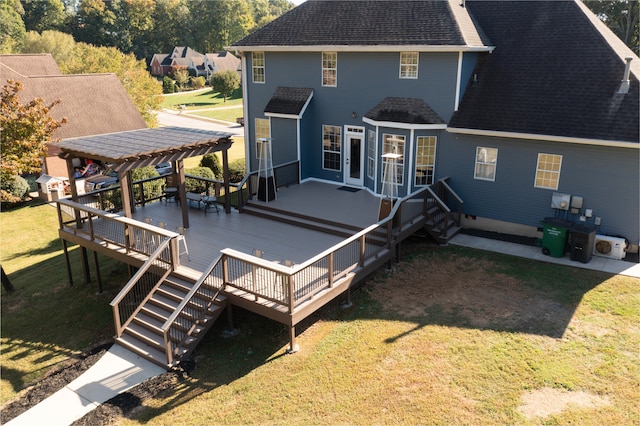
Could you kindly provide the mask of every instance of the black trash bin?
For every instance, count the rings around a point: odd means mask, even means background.
[[[587,263],[591,260],[595,241],[596,229],[594,226],[583,224],[576,224],[569,229],[568,244],[569,244],[570,258],[573,261],[579,261],[583,263]]]

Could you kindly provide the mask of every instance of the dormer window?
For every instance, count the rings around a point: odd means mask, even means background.
[[[337,87],[337,52],[322,52],[322,86],[329,87]]]
[[[265,83],[265,63],[264,52],[252,52],[252,59],[253,83]]]
[[[419,52],[400,52],[400,79],[418,79],[418,68]]]

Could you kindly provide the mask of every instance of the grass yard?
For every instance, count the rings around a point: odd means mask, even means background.
[[[228,97],[225,103],[224,98],[219,93],[210,89],[208,90],[203,90],[175,93],[176,94],[163,95],[163,100],[162,107],[177,110],[179,105],[186,105],[186,111],[197,109],[220,107],[234,107],[242,104],[242,92],[240,88],[234,91],[232,95]]]
[[[403,260],[392,272],[378,271],[353,294],[351,308],[332,304],[298,327],[300,351],[293,355],[284,355],[288,340],[286,327],[238,309],[234,310],[235,328],[231,334],[222,320],[214,326],[193,355],[197,365],[190,375],[171,389],[143,401],[143,407],[110,423],[119,425],[286,424],[480,424],[640,425],[639,397],[640,393],[640,280],[452,246],[438,247],[417,240],[404,245]],[[44,376],[49,368],[81,350],[109,339],[114,332],[109,302],[125,279],[126,268],[101,259],[106,294],[96,295],[96,284],[82,285],[80,270],[75,270],[76,286],[70,289],[56,231],[55,209],[47,205],[35,205],[2,212],[2,263],[18,291],[2,297],[2,404],[15,397],[23,386]]]

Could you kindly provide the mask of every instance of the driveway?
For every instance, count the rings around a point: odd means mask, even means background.
[[[207,130],[226,132],[231,133],[235,135],[244,136],[244,128],[235,123],[222,124],[224,123],[202,118],[199,118],[182,113],[170,112],[164,110],[157,113],[159,125],[164,126],[173,126]]]

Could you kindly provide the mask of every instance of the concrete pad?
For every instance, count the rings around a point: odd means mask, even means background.
[[[65,387],[29,410],[6,424],[8,426],[21,426],[46,425],[50,426],[67,425],[82,417],[103,403],[117,395],[130,389],[146,380],[166,372],[167,370],[142,358],[118,344],[114,344],[109,351],[84,373]]]
[[[491,239],[463,234],[457,234],[449,241],[451,244],[516,256],[551,263],[604,272],[612,274],[616,274],[640,278],[640,264],[596,256],[594,255],[588,263],[584,263],[577,261],[572,261],[568,255],[558,258],[553,257],[542,254],[541,248],[537,247]]]

